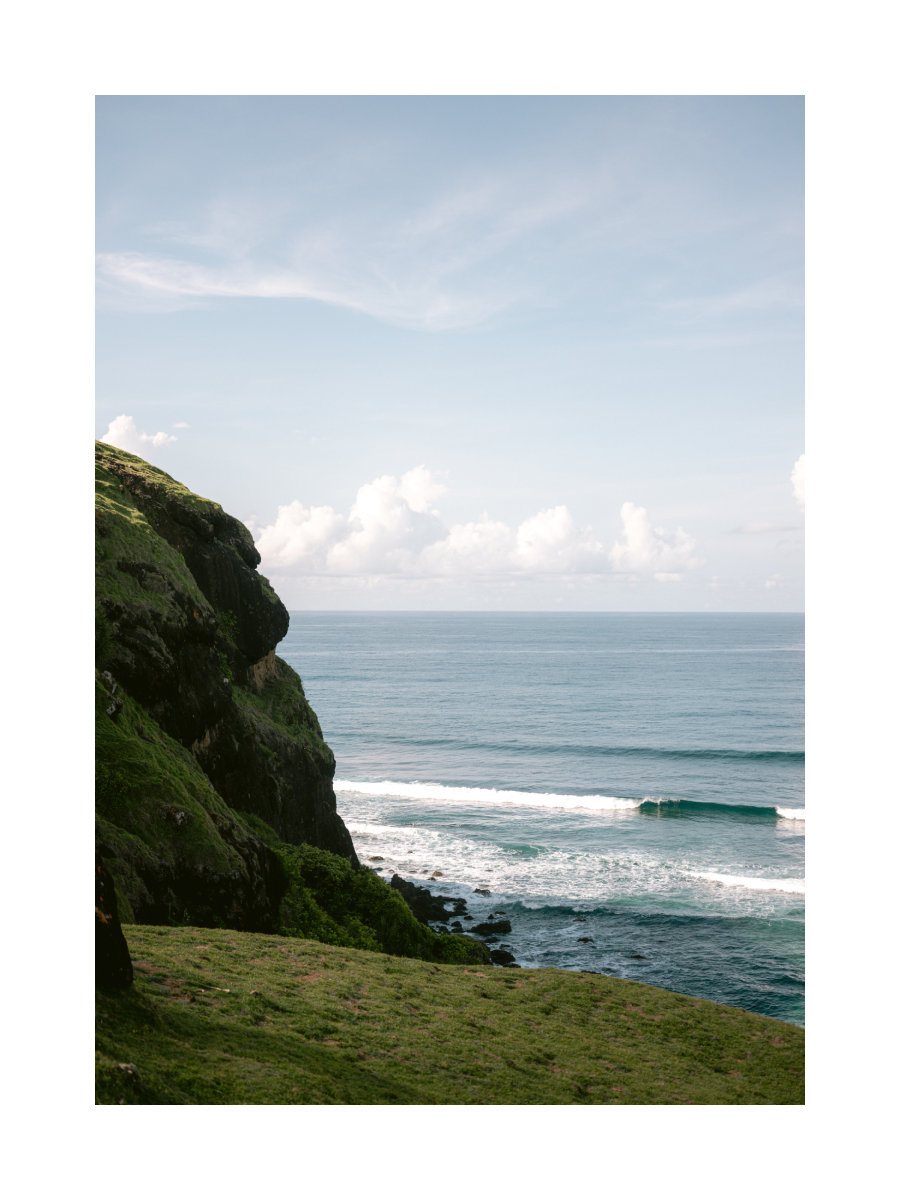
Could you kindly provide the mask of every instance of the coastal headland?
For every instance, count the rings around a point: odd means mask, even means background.
[[[96,447],[96,653],[95,690],[98,917],[105,936],[120,919],[133,967],[109,968],[97,993],[97,1103],[510,1104],[803,1104],[803,1030],[769,1018],[606,975],[515,967],[513,954],[447,925],[465,909],[395,876],[391,886],[359,861],[333,795],[335,762],[297,673],[274,653],[288,629],[288,613],[258,568],[260,557],[244,524],[138,457],[99,442]]]

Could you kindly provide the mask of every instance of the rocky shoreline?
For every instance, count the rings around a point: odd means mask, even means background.
[[[471,937],[484,947],[494,965],[506,967],[519,967],[508,944],[499,944],[499,935],[512,933],[512,925],[502,911],[490,914],[487,920],[464,928],[462,921],[473,922],[474,918],[468,913],[466,900],[461,897],[444,897],[435,895],[427,888],[404,879],[395,872],[390,881],[390,886],[401,894],[418,920],[428,925],[437,933],[455,933]],[[481,895],[491,894],[485,889],[480,891]],[[453,905],[452,911],[448,911],[447,905]],[[475,939],[475,933],[483,936]]]

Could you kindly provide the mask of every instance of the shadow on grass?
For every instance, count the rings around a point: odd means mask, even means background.
[[[407,1085],[383,1077],[372,1062],[362,1060],[358,1052],[323,1044],[280,1028],[277,1036],[245,1019],[234,1019],[202,1004],[186,1004],[162,1009],[139,983],[132,990],[114,997],[97,992],[97,1104],[434,1104],[434,1099]],[[127,1070],[127,1063],[137,1066],[136,1074]]]

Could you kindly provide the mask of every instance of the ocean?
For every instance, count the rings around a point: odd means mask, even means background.
[[[798,1024],[804,1022],[804,617],[799,614],[730,614],[291,612],[291,629],[277,651],[299,673],[337,761],[337,805],[362,860],[389,878],[396,871],[442,895],[464,897],[476,922],[494,914],[513,927],[496,942],[524,966],[597,971],[736,1006]]]

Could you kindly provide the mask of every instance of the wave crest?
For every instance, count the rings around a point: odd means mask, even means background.
[[[694,877],[705,879],[723,884],[727,886],[739,886],[754,890],[774,890],[794,893],[805,894],[805,880],[791,879],[772,879],[732,876],[713,872],[701,872],[691,871],[687,873]]]
[[[635,810],[645,802],[641,799],[629,799],[597,795],[581,796],[534,793],[480,788],[452,787],[428,783],[404,783],[385,781],[375,783],[334,780],[335,791],[350,792],[367,795],[392,796],[412,799],[465,801],[490,804],[556,808],[608,810]]]

